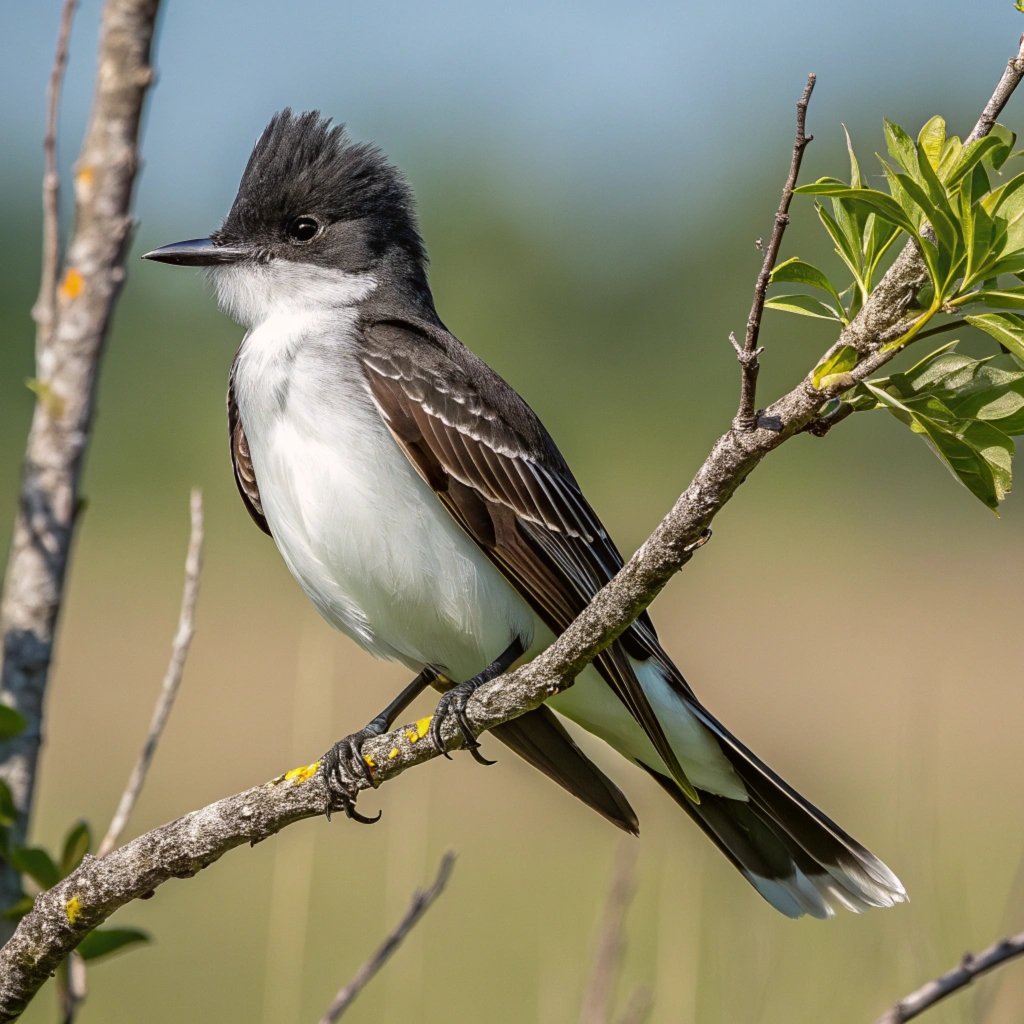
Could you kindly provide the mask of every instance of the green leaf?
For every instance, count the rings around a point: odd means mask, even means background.
[[[17,812],[10,789],[6,782],[0,778],[0,829],[8,827],[14,824],[17,819]]]
[[[849,240],[843,232],[835,219],[824,207],[821,203],[816,203],[815,206],[820,220],[835,244],[835,250],[851,272],[856,280],[866,288],[866,283],[862,278],[861,257],[859,247],[850,245]]]
[[[920,209],[932,228],[939,242],[940,250],[946,250],[948,254],[954,253],[958,242],[958,233],[949,215],[934,202],[932,197],[918,181],[907,175],[897,174],[896,178],[913,201]]]
[[[95,960],[109,955],[128,946],[152,941],[150,935],[142,930],[131,928],[99,928],[88,933],[78,945],[77,950],[84,960]]]
[[[976,421],[968,421],[966,425],[958,422],[953,412],[938,399],[930,396],[924,401],[911,406],[899,398],[867,382],[867,389],[899,419],[924,439],[957,480],[994,511],[1009,489],[1009,467],[1014,447],[1009,437],[993,426]]]
[[[1020,358],[1024,358],[1024,318],[1013,314],[986,313],[964,317],[968,323],[990,335],[1013,354]]]
[[[57,866],[47,851],[39,847],[19,847],[10,852],[9,858],[10,862],[20,874],[26,875],[44,889],[52,888],[60,880],[61,876]]]
[[[1017,137],[1016,133],[999,122],[992,126],[988,136],[999,140],[1002,145],[1000,150],[996,151],[991,160],[993,168],[998,171],[1012,154]]]
[[[970,304],[979,304],[994,308],[1024,309],[1024,287],[1005,290],[991,289],[979,292],[971,298]]]
[[[795,283],[817,288],[828,293],[835,301],[838,307],[842,310],[842,302],[836,289],[827,275],[818,268],[796,257],[793,257],[776,266],[771,272],[770,283]]]
[[[772,296],[766,300],[765,307],[801,315],[842,322],[842,317],[838,312],[822,302],[810,296],[799,294]]]
[[[864,187],[864,182],[849,132],[844,123],[843,130],[847,147],[850,164],[851,174],[850,184],[854,188],[859,188]]]
[[[955,185],[968,174],[987,157],[998,157],[1005,146],[1004,141],[997,136],[989,135],[980,139],[974,140],[963,146],[955,162],[945,175],[941,175],[949,187]]]
[[[913,141],[901,126],[885,119],[884,130],[888,150],[893,159],[910,175],[915,175],[919,173],[918,168],[917,149]]]
[[[946,123],[941,116],[935,115],[927,121],[920,131],[917,142],[918,152],[927,159],[931,167],[937,171],[941,160],[946,140]]]
[[[20,734],[27,727],[27,722],[23,715],[14,708],[0,704],[0,741],[10,739]]]
[[[824,358],[817,364],[813,371],[812,382],[816,388],[823,389],[840,382],[839,379],[856,367],[859,355],[854,346],[844,345],[831,355]]]
[[[65,877],[77,868],[91,848],[92,839],[89,826],[86,821],[81,820],[70,829],[65,839],[60,866],[62,877]]]

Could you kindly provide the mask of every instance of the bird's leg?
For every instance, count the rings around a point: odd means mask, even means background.
[[[437,678],[437,672],[431,668],[426,668],[402,690],[393,701],[362,729],[336,742],[322,759],[322,769],[331,796],[337,800],[349,818],[367,824],[379,821],[380,813],[374,818],[368,818],[355,811],[355,799],[358,792],[357,778],[361,778],[373,786],[377,785],[369,768],[361,753],[362,744],[368,739],[382,735],[389,729],[395,720],[421,692]]]
[[[516,637],[505,651],[481,672],[447,691],[440,700],[432,718],[429,730],[431,741],[435,748],[446,757],[450,759],[441,737],[441,728],[448,713],[453,715],[463,735],[464,745],[478,763],[489,765],[496,763],[484,757],[478,751],[479,745],[465,712],[469,698],[476,689],[506,671],[525,651],[521,638]]]

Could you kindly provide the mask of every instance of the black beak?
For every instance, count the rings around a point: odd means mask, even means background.
[[[249,253],[242,248],[218,244],[209,238],[200,238],[166,245],[145,253],[141,258],[175,265],[192,266],[204,266],[233,263],[244,259]]]

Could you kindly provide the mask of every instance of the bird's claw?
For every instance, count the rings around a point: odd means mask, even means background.
[[[480,744],[466,715],[466,708],[470,697],[480,684],[474,679],[455,686],[442,696],[432,717],[429,732],[431,743],[437,751],[451,761],[451,756],[446,749],[441,733],[443,723],[449,714],[453,716],[463,738],[463,749],[467,750],[477,763],[489,766],[497,763],[479,753]]]
[[[370,787],[375,787],[376,783],[368,765],[360,752],[362,744],[367,739],[381,734],[380,730],[375,728],[375,723],[371,723],[366,729],[339,740],[322,758],[322,769],[328,792],[328,804],[325,813],[329,820],[333,810],[341,809],[349,819],[364,824],[373,824],[380,820],[382,812],[372,817],[363,816],[356,808],[356,800],[361,789],[360,781]]]

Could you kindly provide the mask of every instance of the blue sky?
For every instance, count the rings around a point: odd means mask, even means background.
[[[376,140],[416,177],[486,166],[491,184],[514,201],[548,201],[557,207],[610,202],[652,207],[665,196],[685,190],[698,209],[721,181],[743,179],[737,170],[771,144],[767,158],[784,167],[794,101],[809,69],[820,75],[812,115],[813,130],[836,139],[842,120],[874,146],[882,113],[911,125],[938,109],[965,119],[980,106],[1024,23],[1009,0],[907,0],[799,3],[539,2],[394,2],[176,0],[165,4],[157,53],[159,79],[149,107],[138,209],[143,223],[180,224],[185,235],[212,228],[228,206],[251,143],[274,109],[317,107],[348,123],[356,136]],[[31,182],[38,163],[45,90],[59,16],[58,0],[9,0],[0,7],[6,173]],[[101,0],[83,0],[77,17],[62,125],[62,162],[72,161],[87,114]]]

